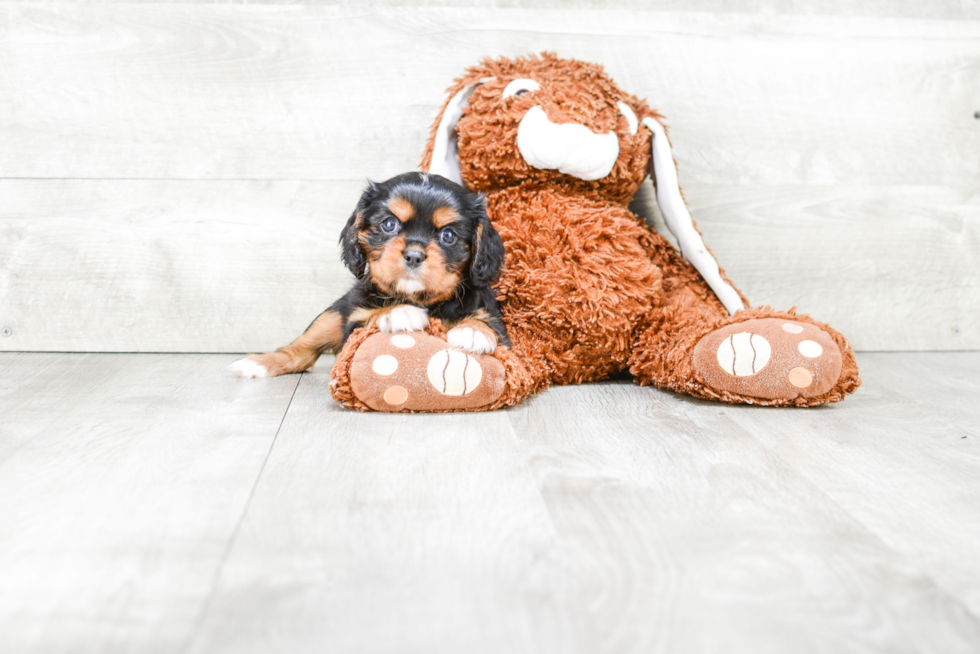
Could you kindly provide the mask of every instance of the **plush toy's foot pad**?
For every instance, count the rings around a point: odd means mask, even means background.
[[[358,399],[372,409],[385,412],[412,411],[440,411],[477,408],[491,404],[503,393],[505,378],[504,366],[491,355],[473,355],[451,348],[444,340],[423,332],[387,334],[379,332],[369,337],[360,345],[351,362],[350,375],[351,389]]]
[[[841,351],[830,335],[813,324],[782,319],[755,319],[728,325],[704,336],[697,344],[694,351],[694,364],[707,385],[717,390],[754,398],[792,400],[799,397],[808,398],[824,394],[834,387],[841,375],[842,365]]]

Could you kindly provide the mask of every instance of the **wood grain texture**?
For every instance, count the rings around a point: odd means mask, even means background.
[[[723,13],[759,13],[769,15],[817,15],[951,19],[980,19],[980,2],[976,0],[933,0],[929,2],[914,0],[866,0],[862,2],[851,0],[603,0],[601,5],[595,0],[263,0],[260,4],[275,5],[314,5],[372,7],[418,7],[574,9],[615,8],[650,11],[675,11]],[[89,4],[218,4],[222,5],[257,4],[249,0],[84,0]],[[23,2],[23,0],[0,0],[0,3]]]
[[[366,175],[383,177],[414,167],[446,86],[466,66],[492,54],[514,55],[551,49],[563,55],[603,62],[624,88],[647,98],[668,116],[683,183],[974,184],[980,169],[980,124],[972,116],[980,106],[980,86],[971,83],[980,68],[980,21],[646,11],[404,7],[2,4],[0,25],[7,36],[0,45],[0,97],[8,98],[0,125],[0,177],[93,178],[359,179]]]
[[[2,350],[263,352],[292,341],[318,313],[350,288],[353,278],[340,261],[337,238],[361,191],[362,182],[305,182],[0,180],[0,326],[12,331],[0,340]],[[843,331],[858,350],[980,349],[980,277],[980,194],[945,187],[741,186],[689,185],[685,193],[708,244],[753,303],[785,309],[794,305]],[[648,182],[632,207],[666,235]]]
[[[980,186],[960,189],[927,186],[883,187],[831,186],[827,187],[691,187],[687,196],[706,241],[733,280],[747,292],[751,302],[785,308],[792,306],[840,329],[859,350],[980,350],[980,224]]]
[[[874,453],[879,438],[861,430],[892,409],[862,392],[847,404],[813,411],[735,410],[621,382],[552,389],[514,409],[489,415],[447,416],[359,415],[322,404],[328,377],[324,372],[304,377],[191,652],[325,651],[392,652],[788,652],[972,652],[980,643],[980,621],[959,591],[978,574],[974,557],[957,558],[980,519],[946,502],[980,488],[969,465],[945,473],[959,482],[937,485],[909,423],[895,453],[922,474],[914,477],[948,520],[919,518],[918,508],[883,492],[873,503],[880,518],[867,524],[836,502],[839,493],[814,481],[798,448],[819,445],[839,458],[853,453],[865,470],[842,468],[837,486],[890,474],[890,463]],[[888,521],[928,524],[937,555],[968,578],[951,589],[877,530]],[[806,423],[828,423],[817,445],[792,424],[798,413]],[[909,404],[920,412],[941,415],[928,388]],[[878,355],[867,367],[887,374],[888,363],[909,355]],[[932,453],[954,460],[961,455],[947,443],[936,443]],[[845,423],[863,449],[836,437]],[[886,388],[879,391],[890,403],[907,401]]]
[[[290,342],[326,307],[350,288],[354,278],[341,263],[337,243],[341,229],[359,197],[361,183],[128,181],[6,181],[0,181],[4,203],[0,204],[0,320],[12,333],[0,341],[0,348],[16,350],[135,351],[265,351]]]
[[[874,533],[889,547],[929,574],[946,591],[959,598],[974,616],[980,617],[980,571],[974,561],[980,530],[977,508],[980,503],[980,485],[966,480],[980,479],[980,429],[976,399],[980,390],[980,353],[903,355],[899,357],[876,353],[860,355],[865,387],[856,406],[841,405],[842,411],[760,413],[725,407],[724,412],[735,417],[773,453],[791,462],[796,470]]]
[[[490,414],[428,415],[362,414],[341,409],[328,398],[329,359],[316,373],[268,380],[236,380],[224,368],[230,356],[194,355],[0,353],[0,642],[5,653],[244,652],[562,652],[767,653],[976,652],[980,647],[980,570],[974,547],[980,535],[980,453],[973,401],[980,387],[980,353],[877,353],[858,356],[866,384],[845,403],[808,410],[732,407],[636,386],[627,380],[551,389],[510,410]]]
[[[0,140],[0,329],[1,351],[257,351],[287,343],[351,283],[333,245],[365,177],[383,179],[414,167],[445,88],[464,66],[492,53],[513,55],[547,49],[605,64],[615,79],[668,114],[684,190],[710,247],[754,303],[799,308],[841,329],[859,350],[980,349],[978,198],[980,111],[980,20],[966,20],[977,3],[787,3],[778,9],[761,1],[722,5],[710,0],[680,12],[671,4],[638,6],[626,0],[615,9],[504,9],[491,2],[454,7],[358,6],[315,2],[278,6],[150,3],[0,4]],[[635,207],[657,222],[648,184]]]
[[[591,652],[590,626],[575,601],[564,590],[573,584],[556,550],[551,522],[522,457],[506,414],[410,415],[360,414],[343,409],[330,400],[326,371],[304,376],[236,541],[222,572],[213,600],[189,652],[213,653],[224,652]]]
[[[874,383],[915,403],[943,405],[940,424],[952,427],[951,435],[974,437],[980,428],[977,420],[978,412],[974,401],[980,388],[980,353],[939,353],[933,352],[897,358],[892,358],[879,353],[866,353],[861,360],[871,362],[876,375]]]
[[[298,380],[294,376],[250,384],[227,373],[228,356],[1,354],[0,363],[0,603],[0,650],[12,653],[177,652],[190,635],[213,586],[216,570],[231,540]]]
[[[837,427],[846,423],[864,446],[854,468],[837,471],[851,483],[889,469],[873,451],[887,446],[869,432],[867,438],[856,435],[877,422],[884,407],[866,404],[863,391],[842,405],[810,411],[741,410],[636,386],[626,380],[618,383],[552,389],[509,413],[544,497],[564,551],[599,632],[600,652],[817,652],[932,651],[936,648],[968,652],[980,645],[980,618],[966,607],[962,596],[939,582],[877,532],[878,523],[865,524],[837,502],[836,494],[810,478],[805,447],[809,442],[841,457],[850,451]],[[943,511],[950,519],[940,530],[955,542],[935,551],[955,569],[966,534],[980,524],[977,513]],[[879,490],[880,521],[925,525],[917,509]],[[932,497],[949,501],[980,490],[975,472],[962,467],[946,474],[960,483],[946,485]],[[804,439],[790,426],[798,419],[822,427],[819,438]],[[922,483],[929,484],[928,464],[911,459],[909,467],[920,465]],[[962,568],[975,578],[977,568],[973,559],[963,561]],[[898,446],[895,457],[912,456],[916,448]],[[947,459],[957,459],[957,452],[947,446]]]

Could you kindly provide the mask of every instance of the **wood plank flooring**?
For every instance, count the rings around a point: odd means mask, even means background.
[[[548,391],[507,412],[461,415],[380,415],[341,410],[328,396],[329,359],[312,374],[267,380],[239,380],[223,370],[231,355],[0,353],[0,651],[7,653],[440,652],[975,652],[980,650],[980,450],[980,353],[858,354],[865,386],[843,403],[810,411],[720,405],[636,386],[627,379]]]
[[[0,591],[0,650],[8,654],[27,652],[176,652],[190,635],[240,521],[298,380],[284,377],[262,385],[241,385],[224,370],[228,357],[176,356],[8,354],[0,356]]]
[[[289,182],[153,180],[0,180],[0,327],[10,329],[0,340],[0,349],[22,351],[263,352],[290,342],[325,308],[349,289],[353,278],[341,261],[337,238],[362,190],[363,182]],[[978,349],[980,340],[980,276],[975,274],[980,240],[980,195],[943,187],[909,186],[868,187],[685,185],[685,191],[700,229],[727,271],[754,304],[799,308],[843,332],[857,350]],[[655,206],[652,183],[646,182],[632,207],[661,233],[670,235]]]
[[[980,21],[747,13],[720,14],[620,9],[537,9],[230,4],[0,3],[0,26],[9,36],[0,42],[0,98],[7,98],[0,120],[0,175],[4,178],[346,180],[391,176],[417,166],[432,122],[453,79],[485,57],[555,51],[566,57],[601,62],[624,90],[645,98],[667,117],[683,183],[752,184],[975,185],[980,164],[976,156],[980,133],[974,118],[980,93],[974,81],[980,52]]]
[[[353,209],[365,178],[382,179],[417,167],[426,139],[452,80],[485,57],[549,51],[602,64],[623,89],[646,99],[666,116],[686,198],[710,248],[754,304],[799,308],[836,327],[860,350],[972,350],[980,348],[980,276],[980,119],[980,3],[976,0],[737,0],[541,0],[409,0],[262,2],[94,2],[0,2],[0,345],[5,351],[230,352],[274,348],[289,341],[351,283],[336,250],[337,235]],[[640,204],[655,223],[651,182],[645,183]]]

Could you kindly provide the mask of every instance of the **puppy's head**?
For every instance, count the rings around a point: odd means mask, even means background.
[[[462,282],[467,281],[473,286],[486,286],[496,279],[505,256],[502,240],[487,218],[483,198],[440,176],[421,173],[405,173],[380,184],[369,183],[341,235],[344,262],[359,279],[367,276],[385,293],[423,303],[436,302],[450,298]]]

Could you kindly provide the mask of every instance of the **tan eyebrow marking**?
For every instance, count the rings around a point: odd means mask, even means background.
[[[460,215],[451,207],[443,206],[434,211],[432,219],[434,224],[437,228],[441,228],[460,219]]]
[[[389,200],[386,204],[387,208],[403,223],[410,221],[414,217],[415,213],[413,205],[407,200],[401,197],[396,197]]]

